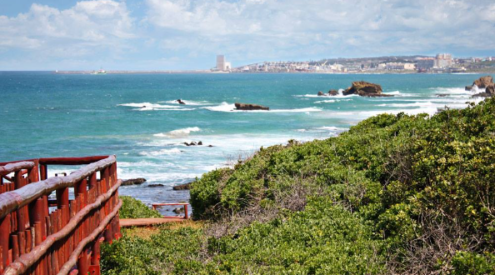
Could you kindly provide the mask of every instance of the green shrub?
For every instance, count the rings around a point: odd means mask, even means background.
[[[151,209],[142,202],[138,200],[128,196],[120,196],[119,198],[123,201],[123,205],[119,211],[119,217],[124,219],[147,218],[158,218],[163,216],[157,211]]]

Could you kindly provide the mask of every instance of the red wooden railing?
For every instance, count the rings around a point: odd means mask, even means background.
[[[0,163],[0,274],[99,274],[100,244],[103,240],[109,242],[120,237],[120,231],[118,211],[122,204],[118,197],[118,188],[122,182],[117,179],[117,166],[115,156],[97,156],[80,158],[50,158],[4,163]],[[47,178],[49,165],[86,165],[68,176]],[[54,195],[57,199],[52,202],[48,198]],[[73,189],[73,196],[69,197],[69,189]]]

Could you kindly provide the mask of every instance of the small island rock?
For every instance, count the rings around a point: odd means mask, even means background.
[[[260,105],[252,104],[239,103],[235,103],[235,106],[237,110],[269,110],[269,107],[264,106]]]
[[[393,96],[391,95],[382,94],[382,88],[380,85],[363,81],[357,81],[352,83],[352,86],[347,89],[343,91],[343,95],[349,95],[356,94],[361,96],[374,97],[384,97]]]
[[[147,179],[141,178],[136,178],[134,179],[129,179],[122,181],[122,182],[121,186],[138,185],[142,184],[147,181],[145,180]]]
[[[334,96],[338,95],[338,91],[333,89],[328,92],[328,93],[330,96]]]
[[[175,186],[173,186],[173,190],[179,191],[180,190],[190,190],[190,187],[192,182],[189,182],[189,183],[177,185]]]
[[[324,93],[321,91],[319,91],[317,95],[320,96],[324,96]]]
[[[493,84],[493,77],[491,76],[483,76],[473,82],[473,86],[475,85],[479,88],[485,88],[489,86],[491,84]]]

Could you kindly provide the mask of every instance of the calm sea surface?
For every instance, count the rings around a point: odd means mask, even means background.
[[[241,157],[246,156],[263,146],[282,144],[291,139],[306,141],[334,136],[366,118],[383,112],[416,114],[424,112],[432,114],[442,107],[463,108],[473,93],[464,91],[464,87],[480,76],[471,74],[459,75],[334,75],[312,74],[196,74],[158,75],[63,75],[35,72],[0,72],[0,117],[2,132],[0,136],[0,162],[30,158],[113,154],[117,156],[119,177],[123,179],[143,177],[149,181],[143,186],[122,187],[119,193],[136,197],[148,203],[184,201],[188,199],[188,191],[171,191],[172,186],[190,181],[213,169],[225,166]],[[354,96],[318,97],[316,92],[347,88],[352,81],[363,80],[381,84],[385,93],[395,95],[390,98],[365,98]],[[270,111],[247,112],[233,111],[235,102],[262,104],[271,107]],[[49,174],[72,170],[65,167],[54,167]],[[183,142],[202,141],[203,146],[185,146]],[[164,184],[161,188],[148,188],[146,184]],[[187,105],[180,105],[173,101],[181,98]],[[450,94],[441,98],[435,94]]]

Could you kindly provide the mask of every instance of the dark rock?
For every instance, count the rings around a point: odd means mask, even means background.
[[[467,91],[471,91],[473,88],[472,84],[471,86],[465,86],[465,90]]]
[[[201,146],[202,145],[203,145],[202,141],[199,141],[197,145]]]
[[[489,93],[485,93],[487,92],[483,93],[479,93],[472,96],[472,98],[481,97],[487,98],[488,97],[492,97],[493,95]]]
[[[182,105],[186,105],[187,104],[180,99],[178,99],[177,102]]]
[[[438,97],[445,97],[450,96],[450,94],[434,94]]]
[[[181,208],[179,207],[172,210],[172,211],[177,214],[180,214],[184,212],[184,208]]]
[[[208,145],[209,148],[210,146],[210,148],[215,146],[211,145]]]
[[[164,187],[164,185],[162,184],[150,184],[146,186],[152,188],[159,187]]]
[[[336,90],[331,90],[327,93],[331,96],[335,96],[338,95],[338,91]]]
[[[132,179],[124,180],[121,185],[121,186],[138,185],[142,184],[147,181],[145,180],[147,179],[141,178],[134,178],[136,179]]]
[[[196,146],[197,145],[196,142],[192,141],[194,142],[189,143],[190,146]]]
[[[495,85],[493,84],[491,84],[487,86],[486,89],[485,93],[491,94],[492,96],[495,95]]]
[[[187,146],[191,146],[191,144],[186,142],[182,143],[185,144]]]
[[[269,110],[269,107],[264,106],[260,105],[253,104],[235,103],[235,106],[237,110]]]
[[[175,191],[182,190],[190,190],[190,186],[192,182],[189,182],[189,183],[177,185],[178,186],[173,186],[173,190],[177,190]]]
[[[347,89],[343,91],[343,95],[349,95],[356,94],[362,96],[374,97],[393,96],[391,95],[386,95],[382,94],[382,88],[380,85],[367,82],[363,81],[357,81],[352,83],[352,86]]]
[[[483,76],[473,82],[473,86],[475,85],[479,88],[485,88],[491,84],[493,84],[493,77],[491,76]]]
[[[324,96],[324,93],[321,91],[319,91],[317,95],[320,96]]]

